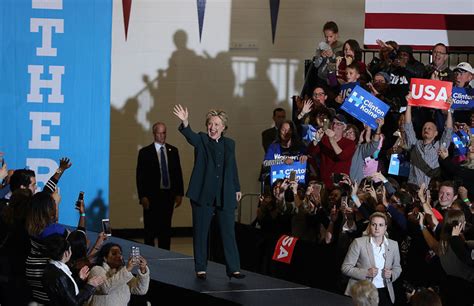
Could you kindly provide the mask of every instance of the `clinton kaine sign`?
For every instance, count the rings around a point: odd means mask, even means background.
[[[385,117],[390,107],[386,104],[359,86],[356,86],[352,91],[350,96],[346,99],[341,108],[349,114],[360,121],[368,125],[373,129],[376,129],[377,127],[376,119]]]

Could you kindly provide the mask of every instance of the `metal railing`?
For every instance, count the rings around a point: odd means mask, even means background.
[[[470,62],[474,57],[474,51],[448,51],[448,67],[453,68],[461,62]],[[426,65],[430,63],[432,54],[430,50],[414,50],[413,55],[415,59]],[[362,49],[362,59],[365,64],[369,64],[374,57],[378,57],[379,51],[378,49]]]

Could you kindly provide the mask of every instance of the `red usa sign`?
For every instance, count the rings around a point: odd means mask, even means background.
[[[445,101],[451,96],[452,88],[452,83],[443,81],[413,78],[411,79],[410,88],[412,99],[408,100],[408,105],[417,106],[440,109],[446,110],[450,108],[450,104]]]
[[[298,239],[298,238],[285,235],[282,235],[276,244],[273,256],[273,260],[285,263],[290,264],[295,246]]]

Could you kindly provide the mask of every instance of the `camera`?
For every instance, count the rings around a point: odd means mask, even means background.
[[[344,178],[343,174],[339,173],[333,173],[332,177],[333,181],[333,182],[335,185],[339,185]]]
[[[102,219],[103,232],[107,235],[105,236],[110,236],[112,235],[111,232],[110,222],[109,219]]]
[[[78,198],[75,205],[77,209],[79,209],[81,205],[81,202],[85,201],[84,200],[84,192],[82,191],[80,191],[78,197]]]
[[[389,59],[393,61],[398,57],[398,51],[395,49],[393,49],[388,55]]]
[[[329,123],[330,123],[328,119],[326,117],[323,121],[323,130],[326,131],[329,127]]]
[[[292,171],[290,172],[289,181],[292,182],[296,181],[296,171]]]
[[[138,246],[133,246],[132,245],[131,250],[130,256],[132,257],[132,261],[135,261],[133,262],[138,263],[139,258],[140,254],[140,250]]]

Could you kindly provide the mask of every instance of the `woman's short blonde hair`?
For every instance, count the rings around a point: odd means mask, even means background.
[[[354,305],[359,306],[377,306],[379,302],[379,298],[377,289],[370,281],[366,280],[360,280],[353,285],[350,289],[350,294],[352,298]]]
[[[369,216],[369,223],[364,233],[364,235],[365,235],[369,236],[371,233],[371,228],[370,223],[371,223],[373,218],[378,217],[384,219],[385,221],[386,227],[388,224],[388,219],[386,214],[381,212],[375,212]],[[386,229],[384,236],[388,238],[388,232]]]
[[[212,117],[219,117],[221,120],[224,126],[224,131],[226,131],[228,127],[227,123],[228,119],[228,116],[226,112],[222,110],[216,109],[212,109],[210,110],[209,110],[206,116],[206,121],[205,123],[206,127],[209,121]]]

